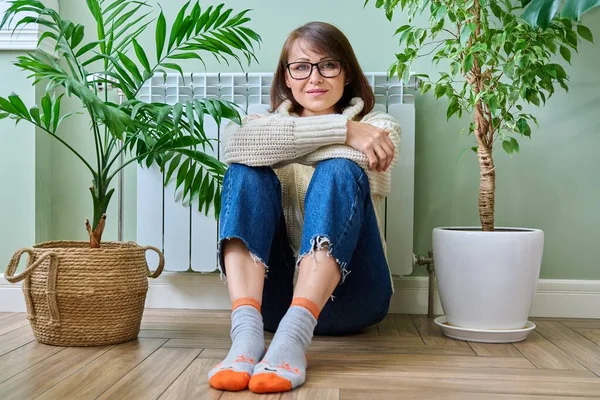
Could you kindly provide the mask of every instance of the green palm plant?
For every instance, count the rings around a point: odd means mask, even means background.
[[[197,59],[204,65],[202,53],[210,54],[220,62],[229,63],[228,59],[233,59],[242,67],[242,56],[249,65],[255,59],[254,46],[260,44],[261,37],[248,26],[247,9],[237,14],[221,5],[201,9],[199,2],[184,4],[172,24],[167,24],[162,10],[156,18],[152,17],[153,9],[145,0],[86,0],[87,6],[96,23],[95,38],[85,41],[84,25],[63,19],[56,11],[37,0],[12,0],[0,26],[4,27],[17,18],[13,32],[24,25],[36,23],[46,27],[38,42],[38,48],[43,41],[51,41],[56,54],[50,55],[38,50],[19,57],[13,64],[29,72],[34,84],[46,84],[46,95],[41,98],[41,104],[28,108],[17,94],[13,93],[6,98],[0,96],[0,119],[9,117],[18,121],[24,120],[37,126],[70,150],[92,174],[93,222],[85,221],[91,247],[99,247],[106,220],[106,211],[114,192],[111,183],[120,170],[134,162],[149,166],[156,162],[165,174],[165,185],[174,178],[177,189],[183,188],[183,200],[196,201],[199,209],[206,212],[213,203],[216,217],[219,213],[221,186],[225,168],[224,164],[204,151],[213,147],[213,139],[208,138],[203,129],[203,116],[210,115],[219,125],[224,118],[240,123],[240,117],[235,105],[227,101],[204,98],[173,104],[142,102],[137,98],[144,83],[155,74],[173,70],[184,73],[177,62],[183,59]],[[95,148],[95,160],[88,160],[59,135],[61,123],[77,111],[89,115]],[[155,21],[156,62],[152,63],[137,39]],[[78,97],[82,108],[68,113],[61,112],[61,101],[64,95]],[[119,104],[109,100],[106,90],[99,91],[98,84],[115,86],[122,94],[124,100]],[[126,156],[124,163],[117,161]]]

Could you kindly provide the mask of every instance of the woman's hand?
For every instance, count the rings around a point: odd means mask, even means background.
[[[394,145],[389,138],[389,132],[369,124],[349,120],[347,124],[347,130],[346,145],[350,146],[366,155],[369,161],[369,169],[375,169],[379,172],[387,170],[393,159],[394,155]]]

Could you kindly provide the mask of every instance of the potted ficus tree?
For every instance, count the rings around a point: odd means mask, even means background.
[[[241,55],[250,63],[254,56],[254,45],[260,43],[260,37],[248,27],[247,10],[237,13],[221,4],[202,10],[199,3],[185,3],[172,23],[168,24],[162,11],[154,18],[152,8],[145,2],[134,0],[87,0],[87,8],[96,23],[93,37],[89,40],[82,24],[64,19],[55,11],[37,0],[10,1],[0,27],[11,26],[16,30],[32,22],[45,27],[36,51],[18,57],[14,65],[29,72],[34,85],[44,85],[45,93],[38,105],[27,106],[16,93],[0,98],[0,117],[31,123],[67,148],[91,174],[92,222],[85,220],[90,241],[62,241],[46,242],[16,252],[9,264],[5,276],[9,282],[24,280],[23,286],[29,319],[38,341],[61,346],[85,346],[117,343],[137,337],[148,287],[147,277],[158,277],[165,261],[157,248],[140,246],[132,242],[102,242],[102,234],[107,220],[106,211],[114,193],[113,180],[121,170],[133,162],[149,166],[156,162],[165,174],[165,186],[176,175],[176,186],[183,189],[183,200],[194,200],[198,208],[208,210],[212,203],[218,215],[220,202],[220,188],[225,168],[224,164],[203,151],[213,145],[203,130],[203,117],[210,114],[219,124],[224,117],[240,123],[239,113],[231,102],[213,99],[198,99],[174,104],[148,103],[138,100],[138,95],[144,83],[155,74],[170,69],[183,73],[177,62],[182,59],[202,59],[207,54],[221,62],[233,57],[241,65]],[[75,112],[88,114],[90,123],[89,138],[94,143],[95,156],[88,159],[61,135],[61,124]],[[137,40],[154,23],[156,59],[153,63]],[[149,248],[159,253],[159,266],[153,274],[148,267],[144,254]],[[78,98],[80,108],[66,114],[60,104],[64,96]],[[24,253],[29,255],[26,270],[15,276],[19,259]],[[117,101],[99,86],[117,89],[123,101]],[[54,49],[53,55],[44,53],[39,45],[48,40]]]
[[[510,154],[519,152],[519,138],[530,137],[532,124],[538,121],[529,111],[532,105],[541,107],[559,86],[567,90],[568,76],[563,66],[554,60],[559,56],[570,63],[572,49],[576,51],[581,38],[592,42],[591,31],[580,23],[557,17],[550,22],[547,29],[533,27],[521,18],[523,3],[498,0],[472,0],[453,2],[434,0],[423,2],[415,0],[378,1],[376,7],[383,7],[390,21],[397,6],[406,12],[409,23],[401,26],[396,31],[402,51],[396,54],[396,60],[390,69],[390,74],[407,80],[412,63],[421,55],[432,54],[433,64],[439,68],[439,76],[419,75],[422,94],[432,89],[436,98],[446,98],[448,102],[446,118],[470,114],[471,120],[468,131],[476,139],[476,152],[480,170],[479,203],[480,227],[454,228],[435,228],[433,234],[433,244],[440,297],[446,315],[435,321],[460,328],[455,337],[474,339],[473,332],[487,331],[526,332],[523,336],[499,335],[477,338],[486,341],[505,341],[523,340],[533,324],[527,321],[538,281],[543,251],[543,232],[537,229],[519,228],[500,229],[495,227],[494,215],[496,172],[493,152],[499,148]],[[414,20],[424,13],[428,18],[427,26],[417,26]]]

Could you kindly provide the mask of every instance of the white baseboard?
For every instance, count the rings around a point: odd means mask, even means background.
[[[231,305],[226,285],[217,274],[177,273],[163,273],[157,280],[151,280],[146,301],[146,308],[216,309],[229,309]],[[543,279],[539,281],[530,317],[594,318],[600,318],[600,308],[596,306],[600,303],[600,281],[578,280],[551,280]],[[390,310],[391,313],[427,314],[428,301],[428,277],[395,277],[395,292]],[[25,312],[25,304],[20,284],[10,284],[2,276],[0,278],[0,312]],[[443,314],[437,291],[436,289],[434,299],[434,314]]]

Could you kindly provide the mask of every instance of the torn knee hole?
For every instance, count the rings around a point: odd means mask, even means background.
[[[321,250],[326,250],[327,257],[332,257],[333,246],[329,238],[325,236],[316,236],[310,240],[311,245],[311,249],[306,253],[300,256],[297,261],[296,268],[299,268],[300,264],[304,257],[311,254],[314,262],[314,270],[318,269],[318,262],[317,258],[316,253]],[[347,263],[335,258],[336,262],[340,268],[341,273],[341,277],[340,284],[342,284],[345,280],[350,271],[347,270]]]

